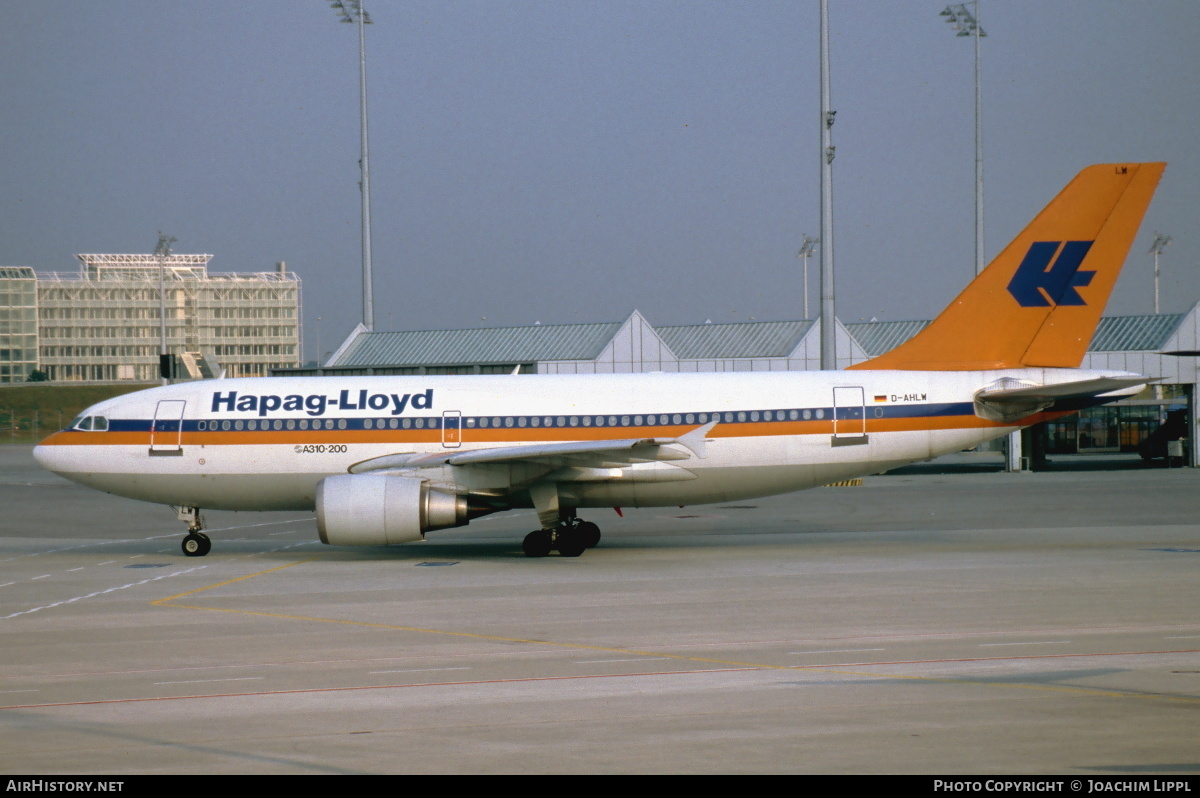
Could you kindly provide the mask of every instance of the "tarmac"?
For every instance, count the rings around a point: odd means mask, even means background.
[[[427,542],[389,548],[337,548],[319,544],[311,514],[206,513],[214,548],[206,558],[184,558],[179,547],[184,531],[173,510],[96,493],[38,469],[27,446],[0,446],[0,770],[7,774],[354,773],[825,773],[1189,775],[1200,771],[1200,469],[1143,469],[1131,458],[1038,474],[1001,474],[986,457],[967,455],[864,479],[861,484],[723,505],[590,512],[605,534],[601,545],[578,558],[524,558],[520,538],[536,524],[532,511],[487,516],[464,528],[431,533]]]

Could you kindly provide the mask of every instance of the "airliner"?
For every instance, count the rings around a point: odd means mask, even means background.
[[[722,502],[790,492],[878,472],[969,448],[1033,424],[1134,394],[1150,380],[1140,374],[1078,368],[1166,164],[1098,164],[1082,170],[952,303],[919,334],[887,353],[843,371],[554,375],[287,377],[206,380],[159,387],[99,402],[34,449],[40,465],[73,481],[116,495],[174,506],[188,528],[181,547],[187,556],[205,556],[211,547],[200,510],[315,510],[319,538],[326,544],[375,546],[420,541],[431,531],[461,526],[486,513],[533,507],[541,525],[522,541],[526,555],[576,557],[600,541],[600,528],[576,515],[582,508],[674,506]]]

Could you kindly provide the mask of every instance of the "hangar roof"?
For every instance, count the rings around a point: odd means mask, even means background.
[[[562,360],[586,360],[596,358],[622,325],[618,322],[604,323],[556,325],[537,325],[521,327],[389,332],[361,332],[337,359],[337,366],[367,366],[387,364],[416,364],[445,365],[471,363],[517,363]]]
[[[792,353],[813,324],[811,320],[754,322],[669,326],[655,327],[656,331],[674,354],[681,359],[744,358],[761,357],[785,357]]]
[[[1179,326],[1187,314],[1186,313],[1102,317],[1088,348],[1091,352],[1160,350]]]
[[[597,359],[622,328],[622,322],[420,331],[368,332],[360,327],[328,364],[336,368],[408,365],[514,364],[561,361],[585,361]],[[673,355],[681,360],[753,358],[785,358],[792,354],[816,323],[812,320],[773,321],[663,326],[652,328]],[[1161,351],[1189,314],[1179,313],[1103,317],[1089,347],[1089,352],[1148,352]],[[907,341],[930,323],[924,320],[846,323],[845,328],[869,358],[877,356]]]

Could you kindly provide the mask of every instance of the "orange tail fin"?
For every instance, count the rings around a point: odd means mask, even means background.
[[[883,355],[851,367],[857,369],[946,370],[976,370],[1017,367],[1079,367],[1166,164],[1160,163],[1095,165],[1082,170],[937,318],[910,340]]]

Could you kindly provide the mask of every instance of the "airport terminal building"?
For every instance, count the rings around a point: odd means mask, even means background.
[[[636,309],[622,322],[424,331],[372,332],[359,325],[322,366],[273,370],[275,374],[302,375],[333,374],[547,374],[721,371],[798,371],[819,369],[820,320],[803,320],[667,326],[653,326]],[[1200,308],[1198,304],[1185,313],[1104,317],[1099,325],[1081,367],[1139,372],[1160,381],[1136,397],[1040,426],[1024,450],[1029,457],[1053,454],[1134,451],[1176,411],[1186,410],[1186,429],[1194,432],[1197,360],[1200,349]],[[896,347],[924,328],[929,321],[837,323],[838,368],[862,362]],[[1195,450],[1183,454],[1189,464],[1199,465]]]
[[[181,379],[206,377],[204,357],[220,365],[230,377],[265,376],[270,370],[299,364],[301,280],[281,262],[272,273],[209,273],[210,254],[174,254],[162,259],[150,254],[79,254],[79,272],[35,272],[31,267],[0,267],[0,383],[25,382],[35,370],[56,382],[151,382],[158,379],[161,333],[160,304],[165,307],[167,351],[177,356]]]

